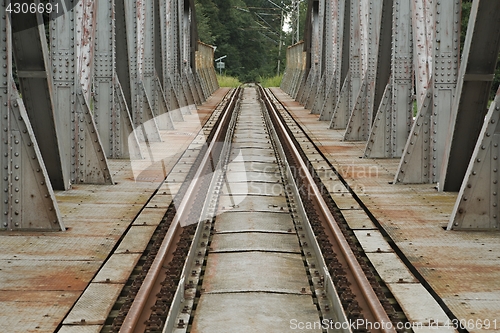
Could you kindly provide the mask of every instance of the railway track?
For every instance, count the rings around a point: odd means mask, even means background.
[[[234,92],[220,116],[207,145],[190,172],[189,181],[185,182],[167,212],[159,233],[148,248],[149,255],[144,258],[127,288],[130,295],[121,299],[113,316],[101,332],[289,332],[293,331],[330,332],[396,332],[395,325],[405,319],[395,309],[385,288],[342,221],[342,216],[311,166],[304,156],[282,118],[270,93],[258,87],[250,86]]]

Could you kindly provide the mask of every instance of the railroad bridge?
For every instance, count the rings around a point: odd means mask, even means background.
[[[500,331],[500,265],[498,173],[500,97],[489,100],[500,48],[500,1],[473,0],[465,41],[460,46],[461,0],[309,0],[303,41],[288,47],[286,68],[281,86],[253,93],[254,84],[241,91],[218,87],[214,66],[214,47],[198,41],[194,0],[90,0],[24,1],[0,0],[1,143],[0,310],[0,331],[11,332],[194,332],[275,331],[308,331],[305,326],[324,318],[353,319],[361,311],[366,318],[413,324],[413,332],[465,332]],[[186,265],[199,264],[192,270],[185,267],[171,287],[176,296],[163,310],[168,317],[132,318],[146,289],[131,282],[146,265],[143,258],[156,242],[154,240],[191,238],[206,246],[201,259],[188,259]],[[238,289],[209,278],[227,252],[274,253],[303,256],[307,280],[295,295],[291,281],[268,293],[262,289]],[[352,278],[372,285],[357,303],[334,287],[336,266],[324,258],[323,239],[312,226],[309,241],[300,240],[311,206],[318,208],[329,225],[355,243],[342,252],[358,257],[345,271],[373,271],[374,277]],[[270,317],[251,329],[249,314],[230,310],[253,306],[239,295],[253,294],[312,297],[313,310],[298,303],[293,319],[276,310],[281,326]],[[223,243],[223,234],[245,234],[254,242],[256,229],[268,235],[298,231],[300,250],[267,247],[279,240],[235,250],[241,238]],[[267,215],[288,206],[268,203],[285,195],[291,212],[290,228],[262,226],[256,220],[276,221]],[[191,223],[188,213],[207,204],[199,214],[209,214],[215,221],[201,220],[210,234],[182,235]],[[284,183],[287,179],[314,184],[288,192],[285,184],[277,196],[265,186],[263,190],[253,183]],[[190,198],[186,193],[204,188],[222,195],[218,206]],[[231,214],[250,214],[247,226],[236,232],[221,221]],[[254,272],[264,269],[293,281],[271,257],[252,268]],[[197,166],[208,167],[214,155],[228,151],[229,166],[195,170]],[[357,332],[351,328],[313,328],[320,332]],[[263,212],[249,197],[268,196]],[[393,305],[386,315],[376,311],[376,304]],[[244,271],[248,268],[235,259],[226,263]],[[270,114],[251,111],[265,103]],[[167,262],[158,264],[159,275],[165,275]],[[309,171],[298,177],[286,168]],[[267,298],[268,304],[296,304]],[[224,145],[226,135],[231,135],[232,149]],[[304,196],[314,197],[302,204],[293,203]],[[158,302],[145,308],[160,312]],[[291,147],[278,143],[290,136]],[[258,156],[266,148],[273,157]],[[252,127],[254,122],[265,124],[264,129]],[[382,293],[371,281],[380,281]],[[246,160],[242,150],[254,157]],[[395,330],[375,328],[372,332]],[[364,314],[368,306],[374,314]]]

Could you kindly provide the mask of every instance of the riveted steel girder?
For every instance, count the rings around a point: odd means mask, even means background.
[[[365,151],[365,157],[378,158],[384,158],[401,157],[411,128],[412,119],[413,85],[414,72],[413,68],[412,21],[411,12],[412,0],[395,0],[393,5],[392,36],[391,76],[382,98],[382,102],[379,104],[376,96],[374,107],[378,108]],[[380,55],[380,61],[385,58]]]
[[[19,84],[24,104],[36,137],[39,138],[38,142],[53,188],[59,190],[67,189],[70,185],[69,172],[69,165],[64,163],[60,149],[62,143],[55,122],[53,99],[53,84],[50,72],[49,56],[43,19],[41,15],[29,15],[12,13],[11,18],[13,33],[12,46]]]
[[[64,163],[67,163],[63,170],[69,170],[71,183],[82,183],[113,184],[107,161],[88,102],[91,91],[92,74],[95,30],[95,2],[90,0],[69,0],[60,3],[64,14],[57,15],[53,14],[50,26],[50,50],[54,89],[54,107],[59,135],[63,144],[61,148]]]
[[[0,83],[0,114],[2,127],[0,148],[1,184],[0,198],[2,205],[0,230],[65,230],[50,181],[48,173],[43,162],[42,156],[23,101],[18,92],[12,76],[12,26],[8,15],[3,15],[0,19],[0,71],[2,79]],[[4,14],[6,7],[10,1],[0,2],[0,9]],[[46,77],[46,71],[41,74],[33,72],[32,75]],[[38,32],[38,25],[36,24],[32,31]]]
[[[360,48],[359,52],[361,61],[361,74],[363,78],[360,92],[356,97],[356,101],[351,113],[344,137],[347,141],[367,140],[373,121],[375,111],[381,100],[383,91],[388,82],[390,74],[390,67],[392,7],[392,0],[376,1],[361,0],[359,9],[360,17],[360,35],[351,36],[352,39],[360,38],[359,44]]]
[[[124,106],[125,100],[120,100],[123,96],[116,93],[117,89],[121,91],[120,83],[116,71],[116,55],[115,0],[97,0],[95,45],[94,60],[94,73],[93,86],[94,90],[93,101],[94,118],[107,157],[112,158],[141,158],[138,141],[132,126],[131,119],[128,106]]]
[[[440,177],[440,190],[451,191],[458,191],[462,183],[486,114],[488,101],[500,49],[500,1],[475,1],[472,8],[462,56],[457,87],[455,94],[449,128]]]
[[[417,81],[423,86],[424,78],[431,77],[430,82],[427,86],[426,99],[431,95],[432,102],[428,105],[426,100],[420,107],[409,136],[395,177],[395,182],[410,183],[433,183],[438,182],[448,134],[448,129],[451,113],[454,91],[456,86],[459,63],[459,41],[461,4],[461,0],[439,1],[435,2],[428,0],[424,1],[419,13],[426,13],[423,19],[416,19],[417,23],[423,21],[432,21],[434,24],[425,24],[426,29],[434,29],[434,41],[431,54],[429,54],[428,32],[419,31],[415,33],[417,39],[425,40],[426,42],[422,48],[425,54],[420,56],[419,66],[423,66],[424,61],[428,62],[432,59],[426,74],[417,75]],[[417,101],[422,104],[420,94],[417,82]]]
[[[476,144],[462,184],[447,228],[449,230],[499,230],[500,226],[499,219],[499,180],[498,171],[500,167],[499,159],[500,133],[500,87],[495,97],[484,120],[483,126],[479,135],[479,139]]]

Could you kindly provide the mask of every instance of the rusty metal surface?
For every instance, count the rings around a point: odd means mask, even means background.
[[[67,230],[63,233],[0,233],[0,332],[54,332],[93,278],[101,282],[110,293],[103,305],[107,302],[109,307],[114,302],[113,298],[123,285],[105,282],[108,277],[110,281],[121,282],[125,279],[127,269],[131,269],[134,262],[142,251],[136,243],[132,249],[136,254],[120,254],[123,260],[115,261],[115,257],[109,261],[102,273],[97,272],[131,223],[141,230],[150,232],[163,218],[166,208],[145,208],[138,214],[143,206],[165,177],[163,172],[171,170],[177,160],[166,161],[164,170],[161,164],[152,166],[148,171],[153,177],[146,179],[135,179],[133,168],[130,161],[122,160],[109,160],[110,170],[116,185],[75,185],[70,191],[56,192],[56,196]],[[197,132],[200,125],[204,123],[214,108],[206,106],[204,110],[196,115],[198,122],[184,123],[181,129],[187,132]],[[62,325],[61,332],[90,332],[100,325]],[[163,142],[163,149],[170,148],[175,144],[188,146],[189,142],[185,139],[172,142]],[[103,307],[96,316],[108,316]],[[194,158],[199,150],[191,150],[187,153]],[[168,191],[176,189],[177,185],[172,185],[162,190]],[[73,318],[76,322],[81,320],[79,315]],[[91,308],[94,302],[86,304]],[[116,293],[110,291],[116,287]]]
[[[54,332],[60,321],[78,297],[81,292],[77,291],[60,290],[58,291],[25,291],[21,290],[9,291],[2,289],[0,293],[0,330],[15,333],[38,332]]]
[[[258,231],[263,232],[265,231],[270,232],[292,232],[294,225],[290,218],[290,214],[287,212],[233,212],[231,211],[217,216],[217,225],[216,229],[217,233],[232,232]]]
[[[236,252],[234,253],[216,253],[210,254],[203,282],[203,287],[206,293],[225,293],[246,292],[270,292],[274,293],[311,294],[304,265],[300,254],[296,253],[258,252]],[[260,294],[253,294],[254,298],[259,299]],[[265,266],[265,275],[262,270]],[[303,292],[301,288],[305,288]]]
[[[203,294],[200,299],[199,307],[203,309],[194,320],[191,332],[196,333],[232,333],[236,332],[245,333],[249,332],[254,333],[255,327],[259,327],[262,332],[284,333],[291,332],[290,321],[295,319],[299,322],[319,322],[319,317],[315,305],[313,304],[309,295],[290,295],[263,293],[259,293],[257,297],[244,293],[232,293],[230,294]],[[307,332],[321,332],[321,329],[312,329]]]

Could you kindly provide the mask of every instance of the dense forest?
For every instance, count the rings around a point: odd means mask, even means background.
[[[299,40],[302,39],[303,25],[307,9],[307,1],[287,0],[280,1],[276,0],[196,0],[196,13],[198,24],[198,38],[203,42],[216,46],[215,59],[227,55],[224,60],[225,66],[224,72],[228,75],[236,77],[243,82],[258,81],[260,77],[269,77],[278,74],[278,62],[280,73],[284,71],[286,55],[286,47],[292,44],[292,35],[296,28],[296,16],[298,6],[300,15],[299,28]],[[282,29],[283,25],[289,29]],[[294,41],[297,41],[294,33]]]

